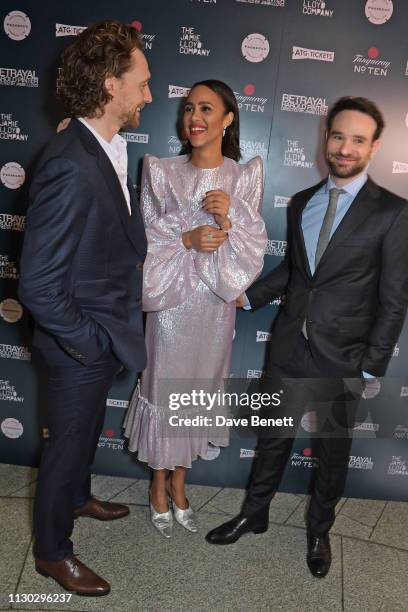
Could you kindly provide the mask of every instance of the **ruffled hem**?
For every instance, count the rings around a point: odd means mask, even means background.
[[[153,405],[144,396],[136,395],[137,391],[132,398],[123,423],[124,435],[128,440],[128,450],[138,454],[138,460],[146,463],[153,469],[164,469],[173,470],[179,466],[191,469],[193,461],[200,457],[205,459],[210,445],[217,447],[227,447],[229,443],[229,431],[227,426],[215,428],[218,435],[214,435],[215,427],[207,426],[193,428],[189,427],[174,427],[169,424],[169,410]]]

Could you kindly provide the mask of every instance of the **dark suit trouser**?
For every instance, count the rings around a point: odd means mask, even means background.
[[[292,416],[295,427],[289,435],[287,430],[273,431],[266,428],[259,433],[256,458],[254,464],[247,496],[241,512],[248,516],[270,503],[279,485],[291,452],[297,427],[304,413],[310,410],[316,411],[318,433],[314,435],[312,442],[313,454],[319,461],[313,485],[313,489],[307,519],[307,526],[310,533],[316,536],[326,534],[333,524],[335,517],[335,507],[342,495],[344,489],[352,439],[348,429],[353,426],[362,382],[358,379],[354,380],[350,390],[340,378],[322,378],[314,360],[307,341],[301,335],[289,364],[285,367],[269,366],[267,384],[272,391],[283,390],[281,412],[280,416]]]
[[[47,417],[50,438],[44,442],[39,472],[34,510],[35,557],[50,561],[58,561],[73,553],[73,545],[70,539],[73,530],[74,520],[73,515],[74,509],[85,504],[90,496],[90,467],[93,462],[100,434],[103,427],[107,395],[120,364],[109,347],[97,361],[86,367],[62,352],[44,356],[48,366],[48,394]]]

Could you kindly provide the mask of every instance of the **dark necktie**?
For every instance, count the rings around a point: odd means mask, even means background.
[[[343,189],[332,188],[329,192],[329,202],[320,231],[315,256],[315,271],[317,266],[329,243],[337,208],[338,199],[341,193],[345,193]]]

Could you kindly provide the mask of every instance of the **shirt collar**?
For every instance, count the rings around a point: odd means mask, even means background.
[[[127,151],[127,143],[119,134],[115,134],[110,142],[106,141],[83,117],[78,117],[78,120],[89,129],[89,130],[95,137],[108,155],[109,157],[118,158],[122,157]]]
[[[357,194],[366,182],[368,178],[367,170],[364,173],[346,185],[342,186],[342,189],[349,195],[355,198]],[[333,178],[329,175],[325,188],[326,193],[333,188],[339,188],[334,182]]]

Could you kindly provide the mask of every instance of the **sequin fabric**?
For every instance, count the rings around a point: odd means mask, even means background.
[[[258,276],[262,268],[267,238],[264,223],[259,213],[263,192],[262,160],[257,157],[242,165],[225,157],[222,165],[213,169],[199,169],[185,156],[160,159],[146,155],[143,168],[141,202],[148,241],[148,253],[144,268],[143,309],[147,312],[146,333],[148,364],[142,375],[141,388],[136,390],[130,402],[124,424],[129,450],[138,453],[138,459],[155,469],[172,469],[176,466],[189,467],[198,456],[206,457],[209,446],[228,446],[229,428],[203,424],[196,427],[170,425],[169,418],[174,415],[185,418],[200,416],[215,417],[214,412],[202,407],[190,406],[176,411],[169,408],[169,384],[175,384],[171,391],[201,389],[214,393],[223,389],[223,379],[228,379],[236,313],[235,300]],[[218,227],[211,215],[202,210],[204,194],[211,189],[221,189],[230,195],[230,217],[232,226],[227,239],[215,253],[203,253],[185,249],[181,237],[181,233],[202,225]]]

